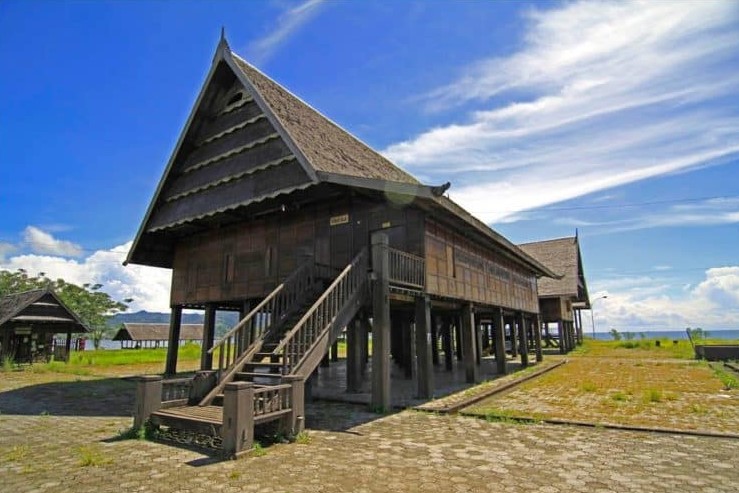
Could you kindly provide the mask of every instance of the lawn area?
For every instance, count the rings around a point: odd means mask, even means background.
[[[83,376],[99,376],[103,377],[142,374],[154,374],[164,372],[167,348],[156,349],[113,349],[81,351],[72,351],[69,362],[53,361],[49,363],[39,363],[21,366],[25,372],[68,374]],[[198,370],[200,363],[200,346],[196,344],[187,344],[179,347],[178,360],[178,372],[185,372]],[[2,368],[4,373],[10,373],[15,367],[10,366]]]
[[[654,341],[643,341],[631,348],[627,347],[617,342],[587,341],[584,347],[570,355],[568,363],[507,393],[487,399],[465,410],[465,412],[495,418],[523,417],[580,421],[596,424],[611,424],[734,433],[739,433],[739,390],[736,377],[721,371],[717,371],[707,363],[688,359],[682,344],[655,346]]]

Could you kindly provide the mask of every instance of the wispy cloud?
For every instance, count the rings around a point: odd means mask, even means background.
[[[75,257],[82,255],[82,248],[78,245],[72,242],[64,240],[59,240],[49,233],[35,226],[28,226],[23,233],[23,242],[35,253],[65,256]]]
[[[274,29],[267,35],[252,42],[247,49],[247,54],[250,61],[257,64],[265,63],[275,52],[284,43],[317,13],[324,0],[307,0],[285,11],[278,17]]]
[[[631,208],[628,217],[614,220],[586,221],[575,217],[559,215],[550,219],[555,223],[570,226],[588,226],[592,234],[614,233],[664,227],[714,226],[739,223],[739,197],[721,197],[696,201],[691,203],[680,203],[661,207],[657,204],[651,204],[646,208]],[[539,219],[546,218],[547,208],[536,213]]]
[[[729,157],[739,154],[739,108],[733,97],[739,89],[736,67],[739,60],[739,3],[718,1],[684,2],[574,2],[552,9],[530,11],[522,49],[506,57],[480,60],[458,79],[425,95],[427,109],[453,112],[466,111],[466,119],[426,131],[412,139],[388,146],[383,153],[417,174],[453,180],[452,197],[485,221],[515,220],[519,212],[644,179],[726,161]],[[525,93],[533,96],[520,102],[512,98]]]

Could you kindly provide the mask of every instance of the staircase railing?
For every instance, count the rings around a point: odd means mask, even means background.
[[[214,354],[218,349],[218,385],[201,401],[201,405],[208,403],[222,390],[225,385],[239,369],[241,364],[260,350],[265,339],[293,312],[300,307],[313,290],[317,280],[315,263],[311,259],[300,266],[257,305],[216,343],[207,353]]]
[[[389,281],[394,284],[414,289],[423,289],[425,285],[425,259],[423,258],[397,249],[389,248]]]
[[[347,308],[348,303],[352,302],[357,303],[368,280],[368,255],[365,247],[338,276],[298,322],[290,332],[286,334],[274,352],[276,354],[282,353],[283,375],[292,374],[306,357],[329,330],[339,322],[339,317]],[[348,307],[355,310],[351,315],[355,314],[357,306]]]

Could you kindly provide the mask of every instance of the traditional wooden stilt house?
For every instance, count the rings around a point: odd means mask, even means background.
[[[293,431],[300,429],[303,389],[342,330],[347,329],[346,389],[351,392],[359,388],[367,362],[371,362],[371,406],[377,410],[391,407],[390,357],[415,377],[419,397],[434,395],[433,366],[442,352],[450,368],[454,351],[465,365],[467,382],[477,382],[481,355],[488,348],[495,356],[499,373],[506,373],[506,327],[515,353],[527,365],[531,348],[541,360],[536,277],[555,274],[443,195],[449,185],[425,186],[229,50],[224,39],[218,46],[210,71],[133,244],[127,262],[173,269],[170,341],[179,339],[182,308],[205,310],[205,319],[201,368],[212,372],[209,384],[189,394],[190,407],[152,413],[153,422],[174,426],[214,424],[223,432],[225,450],[238,451],[233,425],[248,431],[252,425],[279,418]],[[250,422],[244,426],[222,418],[237,403],[239,391],[255,402]],[[238,310],[241,321],[219,341],[213,341],[216,310]],[[177,344],[170,344],[165,373],[176,373]],[[148,378],[141,385],[158,385]]]
[[[67,360],[70,350],[72,333],[87,333],[89,329],[59,298],[54,292],[46,289],[39,289],[8,295],[0,298],[0,356],[9,357],[18,362],[48,361],[53,354],[58,359]],[[54,334],[66,334],[66,342],[64,346],[54,350]]]
[[[526,253],[551,269],[558,277],[541,279],[538,284],[538,291],[541,321],[543,325],[545,345],[553,345],[558,347],[563,354],[582,342],[583,337],[582,320],[582,310],[591,308],[583,267],[578,236],[577,236],[535,242],[519,245]],[[551,326],[556,326],[556,335],[550,332]]]

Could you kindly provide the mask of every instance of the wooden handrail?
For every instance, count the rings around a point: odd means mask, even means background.
[[[292,329],[285,335],[280,343],[273,352],[278,355],[282,351],[283,368],[282,373],[286,375],[291,373],[300,363],[302,359],[313,349],[316,343],[332,325],[336,317],[344,307],[356,294],[363,286],[367,279],[367,252],[364,248],[329,286],[326,290],[306,312]]]
[[[419,289],[423,289],[425,285],[425,258],[393,248],[389,248],[389,281],[393,284],[398,284]]]

